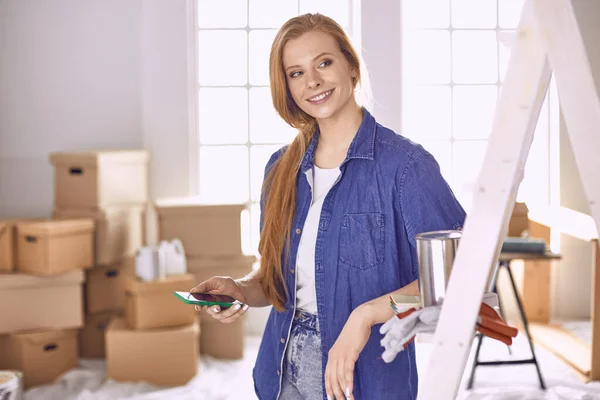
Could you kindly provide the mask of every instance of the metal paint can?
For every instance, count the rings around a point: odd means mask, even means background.
[[[416,235],[419,273],[419,282],[422,306],[426,307],[438,305],[442,303],[446,293],[447,284],[450,277],[454,260],[458,247],[459,242],[462,236],[462,231],[452,230],[426,232]]]

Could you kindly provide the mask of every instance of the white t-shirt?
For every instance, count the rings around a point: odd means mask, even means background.
[[[312,199],[312,203],[309,209],[302,233],[297,255],[296,272],[297,276],[296,299],[296,307],[313,314],[317,314],[317,308],[315,286],[315,249],[319,224],[323,203],[326,196],[329,191],[333,186],[340,174],[340,170],[338,167],[330,169],[322,169],[314,166],[314,180],[310,169],[307,173],[308,180],[311,185],[313,194]]]

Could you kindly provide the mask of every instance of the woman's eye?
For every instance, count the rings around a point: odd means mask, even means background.
[[[290,77],[293,78],[297,77],[301,75],[301,72],[299,71],[297,71],[292,73],[291,72]]]
[[[326,67],[332,64],[332,61],[330,60],[327,60],[323,61],[320,65],[320,67]]]

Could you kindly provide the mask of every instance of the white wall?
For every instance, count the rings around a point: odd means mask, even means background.
[[[191,160],[197,142],[192,133],[196,113],[195,106],[196,89],[194,48],[190,38],[190,32],[195,33],[192,0],[145,0],[142,5],[140,37],[140,68],[141,86],[143,143],[152,153],[152,183],[151,192],[153,198],[168,196],[182,196],[190,194],[192,178],[195,169]]]
[[[354,0],[360,2],[360,24],[362,55],[369,73],[373,102],[372,112],[378,122],[399,133],[401,132],[401,26],[401,9],[399,0]]]
[[[49,215],[53,202],[52,170],[47,158],[50,151],[96,148],[137,147],[142,145],[139,63],[139,28],[140,0],[0,0],[0,216]]]

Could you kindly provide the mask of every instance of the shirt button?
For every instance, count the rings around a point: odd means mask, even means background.
[[[282,338],[280,339],[281,343],[285,343],[286,339],[284,338]]]
[[[290,269],[290,271],[293,275],[294,273],[294,269]]]
[[[280,375],[280,370],[278,370],[276,371],[277,375]]]
[[[300,234],[301,233],[301,229],[299,228],[297,228],[295,232],[297,233],[295,234]]]

